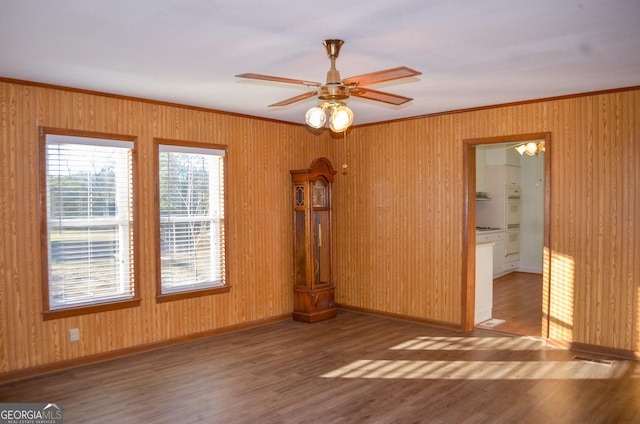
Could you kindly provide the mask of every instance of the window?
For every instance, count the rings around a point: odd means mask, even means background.
[[[226,284],[225,255],[224,206],[224,165],[225,153],[224,146],[213,146],[205,144],[175,142],[168,140],[156,140],[158,167],[159,201],[157,207],[159,219],[159,262],[158,301],[164,301],[230,291]]]
[[[46,319],[139,305],[134,275],[133,177],[134,143],[132,139],[120,139],[114,136],[43,128],[41,132],[44,177],[42,181],[43,229],[43,269],[44,315]]]

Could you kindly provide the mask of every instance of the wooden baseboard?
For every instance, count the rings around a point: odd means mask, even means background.
[[[583,343],[557,340],[549,338],[545,340],[547,347],[557,348],[599,356],[629,360],[640,360],[640,352],[637,352],[629,350],[606,347]]]
[[[115,359],[140,353],[185,343],[201,339],[238,331],[262,326],[281,321],[287,319],[291,319],[292,315],[291,313],[243,323],[221,328],[141,345],[134,346],[116,350],[58,362],[8,372],[0,374],[0,384],[22,380],[64,370]]]
[[[462,331],[460,323],[453,323],[449,322],[425,319],[407,315],[386,312],[364,308],[361,308],[347,305],[337,304],[337,308],[373,315],[413,322],[444,328]]]

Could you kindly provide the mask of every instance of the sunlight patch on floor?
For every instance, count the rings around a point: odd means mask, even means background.
[[[530,339],[518,337],[428,337],[417,337],[413,339],[399,344],[390,348],[392,350],[497,350],[509,350],[513,351],[530,350],[537,350],[541,349],[541,341],[534,339]]]
[[[624,376],[630,366],[626,363],[622,362],[607,366],[581,361],[552,362],[546,361],[463,361],[367,360],[358,360],[320,376],[324,378],[355,378],[378,379],[425,379],[429,380],[442,379],[483,380],[587,380],[620,378]]]

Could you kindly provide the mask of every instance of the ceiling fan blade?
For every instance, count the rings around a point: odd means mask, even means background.
[[[292,103],[306,99],[313,96],[317,95],[317,91],[310,91],[294,97],[287,99],[281,101],[270,105],[267,107],[279,106],[283,106],[288,105]]]
[[[526,142],[520,142],[522,143],[517,143],[505,145],[503,148],[505,150],[512,148],[515,148],[519,146],[525,145],[528,143]]]
[[[309,86],[321,86],[322,84],[318,82],[312,82],[304,80],[294,79],[282,77],[264,75],[260,74],[250,73],[245,73],[241,74],[235,75],[236,77],[254,79],[270,81],[286,83],[302,85]]]
[[[355,97],[358,97],[382,102],[394,105],[401,105],[410,101],[413,100],[412,98],[384,92],[360,87],[356,89],[352,90],[350,94]]]
[[[421,75],[422,73],[407,67],[403,66],[380,71],[379,71],[343,79],[343,83],[346,85],[352,85],[363,86],[397,79]]]

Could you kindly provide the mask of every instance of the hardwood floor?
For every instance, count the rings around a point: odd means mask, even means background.
[[[485,423],[607,423],[640,422],[640,362],[616,360],[606,364],[578,359],[571,351],[546,349],[535,339],[479,330],[467,334],[405,321],[340,310],[336,318],[312,324],[289,320],[158,350],[0,386],[0,402],[58,402],[62,404],[65,424],[84,423]]]
[[[492,318],[503,320],[505,322],[488,328],[481,323],[477,327],[513,334],[528,336],[541,337],[542,305],[542,274],[515,272],[498,278],[494,280],[493,303],[493,309]]]

